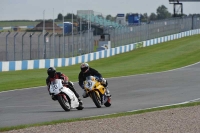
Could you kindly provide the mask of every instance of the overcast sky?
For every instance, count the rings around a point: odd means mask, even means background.
[[[156,10],[159,6],[164,5],[167,7],[169,12],[173,14],[173,4],[169,4],[169,0],[0,0],[0,20],[24,20],[22,19],[30,20],[43,19],[43,12],[45,9],[45,19],[50,19],[57,18],[58,13],[60,13],[64,12],[64,16],[68,13],[72,13],[76,14],[78,9],[79,10],[92,10],[101,14],[106,15],[111,14],[112,16],[116,16],[116,14],[121,13],[131,13],[129,12],[136,13],[146,13],[149,15],[152,13],[156,13]],[[186,14],[200,13],[200,2],[183,2],[183,13]]]

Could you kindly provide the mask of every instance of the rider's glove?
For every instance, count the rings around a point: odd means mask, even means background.
[[[67,85],[68,83],[69,82],[64,80],[63,79],[62,84]]]
[[[102,82],[102,78],[98,78],[97,80],[98,82]]]

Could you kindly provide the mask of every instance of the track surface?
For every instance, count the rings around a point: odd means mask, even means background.
[[[109,83],[109,88],[111,92],[112,96],[112,106],[108,108],[103,106],[102,108],[96,108],[94,104],[90,98],[82,99],[84,103],[85,108],[81,111],[74,109],[69,112],[65,112],[61,107],[57,101],[52,101],[47,91],[46,87],[41,87],[29,89],[13,91],[5,92],[0,93],[0,127],[14,126],[24,124],[30,124],[55,120],[75,118],[86,117],[98,115],[109,114],[127,111],[149,108],[159,106],[179,103],[199,98],[200,96],[200,63],[182,68],[170,71],[158,73],[139,75],[107,79]],[[76,89],[81,96],[82,91],[76,82],[75,85]]]

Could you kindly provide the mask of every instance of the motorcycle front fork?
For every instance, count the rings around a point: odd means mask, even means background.
[[[59,94],[57,95],[61,95],[65,100],[65,101],[69,101],[68,100],[65,94]]]
[[[107,99],[106,95],[105,94],[101,96],[101,104],[103,105]]]

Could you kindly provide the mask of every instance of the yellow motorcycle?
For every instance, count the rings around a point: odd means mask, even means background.
[[[106,107],[110,107],[111,105],[111,97],[107,96],[106,97],[105,91],[106,93],[106,89],[97,79],[97,77],[93,76],[88,76],[84,82],[84,89],[85,89],[87,94],[88,94],[95,104],[97,108],[101,108],[101,105],[105,105]]]

